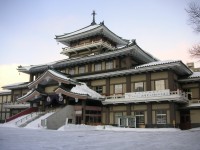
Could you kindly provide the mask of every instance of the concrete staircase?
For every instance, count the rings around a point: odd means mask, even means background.
[[[38,114],[34,117],[32,117],[32,118],[28,120],[24,123],[18,126],[20,127],[24,127],[30,123],[34,121],[44,115],[45,115],[45,112],[38,112]]]
[[[41,125],[46,128],[49,129],[57,130],[59,128],[64,125],[65,125],[66,121],[70,119],[71,121],[71,123],[75,123],[75,113],[74,106],[70,105],[68,105],[63,108],[57,111],[53,114],[47,118],[43,120],[41,120]]]

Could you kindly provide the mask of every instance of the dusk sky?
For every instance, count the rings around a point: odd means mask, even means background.
[[[26,76],[22,73],[19,74],[16,69],[18,65],[33,65],[46,63],[66,58],[68,58],[60,53],[61,49],[65,45],[59,44],[55,41],[55,35],[58,35],[74,31],[89,25],[92,21],[92,11],[95,10],[97,14],[96,18],[96,22],[99,23],[103,21],[108,28],[119,36],[129,40],[136,39],[137,44],[144,50],[161,60],[181,60],[185,63],[190,62],[196,62],[195,65],[200,67],[200,64],[196,60],[189,57],[188,50],[194,44],[200,42],[200,35],[194,32],[188,21],[188,15],[185,10],[190,0],[123,0],[74,0],[70,1],[64,0],[0,0],[0,43],[1,47],[0,54],[0,87],[7,84],[24,81],[28,81],[28,76]]]

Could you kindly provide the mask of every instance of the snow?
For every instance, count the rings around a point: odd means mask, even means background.
[[[35,129],[43,129],[43,127],[41,125],[41,120],[45,119],[54,113],[55,112],[49,112],[51,113],[47,113],[39,118],[33,121],[24,127],[24,128]]]
[[[172,63],[176,62],[180,62],[180,60],[164,60],[162,61],[157,61],[149,63],[135,67],[135,69],[146,67],[159,65]]]
[[[12,128],[0,127],[0,146],[2,150],[27,150],[25,149],[34,150],[36,149],[41,150],[50,150],[48,149],[60,150],[64,149],[71,150],[84,150],[88,149],[97,150],[107,150],[105,149],[114,150],[124,150],[129,149],[140,150],[144,150],[148,149],[153,150],[167,150],[171,149],[182,150],[199,150],[200,145],[199,142],[200,135],[198,130],[187,131],[173,130],[168,129],[168,130],[160,132],[160,131],[156,129],[150,129],[155,131],[154,132],[142,131],[138,132],[134,131],[119,131],[121,132],[110,130],[88,130],[89,127],[82,128],[82,130],[71,130],[69,129],[64,131],[44,130],[36,130],[20,128]]]
[[[92,25],[91,27],[91,25],[76,31],[69,33],[59,36],[56,37],[58,38],[65,38],[71,36],[76,35],[80,33],[86,32],[96,28],[100,26],[101,25],[95,24],[97,25]]]
[[[200,145],[199,141],[200,137],[200,128],[196,128],[184,131],[174,128],[124,128],[109,126],[99,126],[79,125],[75,125],[69,124],[62,127],[58,130],[51,130],[43,129],[40,124],[41,120],[47,117],[53,113],[47,113],[45,115],[30,123],[24,128],[16,128],[16,126],[11,126],[15,121],[21,119],[19,118],[14,120],[6,124],[0,125],[0,148],[3,150],[36,150],[34,149],[43,150],[50,150],[48,149],[60,150],[64,149],[71,150],[84,150],[88,149],[97,150],[124,150],[128,149],[141,150],[151,149],[154,150],[167,150],[171,149],[182,150],[199,150]],[[34,129],[40,129],[38,130],[32,130]]]
[[[81,85],[77,85],[71,89],[71,92],[79,94],[86,94],[87,96],[87,94],[91,97],[96,99],[103,98],[100,94],[94,91],[88,87],[85,83],[81,83]]]
[[[195,78],[200,77],[200,72],[193,72],[193,74],[187,78]]]
[[[48,70],[48,72],[49,72],[55,76],[56,76],[63,79],[68,80],[72,80],[64,75],[62,75],[62,74],[57,72],[53,70]],[[74,80],[74,82],[75,82],[75,81]]]

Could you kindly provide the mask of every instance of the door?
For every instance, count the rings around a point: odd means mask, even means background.
[[[190,110],[182,110],[184,111],[180,111],[180,129],[185,130],[192,128],[191,127],[190,112]]]

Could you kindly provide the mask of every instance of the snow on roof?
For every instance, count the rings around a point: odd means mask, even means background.
[[[56,36],[56,38],[63,38],[71,36],[85,32],[86,32],[90,30],[94,29],[100,26],[101,25],[97,24],[95,25],[91,25],[81,29],[75,31],[70,33],[65,33],[64,35]]]
[[[199,78],[200,76],[200,72],[192,72],[194,73],[187,78]]]
[[[2,90],[1,92],[0,90],[0,95],[7,94],[11,94],[11,90]]]
[[[180,62],[180,60],[166,60],[162,61],[157,61],[149,63],[135,67],[135,69],[147,67],[152,66],[160,65],[172,63],[176,62]]]
[[[24,87],[28,86],[28,83],[30,82],[18,82],[16,83],[15,83],[3,86],[2,88],[11,88]]]
[[[71,89],[71,92],[81,94],[85,94],[90,96],[90,97],[98,99],[103,98],[100,94],[94,91],[88,87],[85,83],[81,83],[81,85],[77,85]]]
[[[50,68],[48,71],[55,76],[56,76],[63,79],[67,80],[71,80],[71,79],[64,75],[54,70],[50,70]]]

